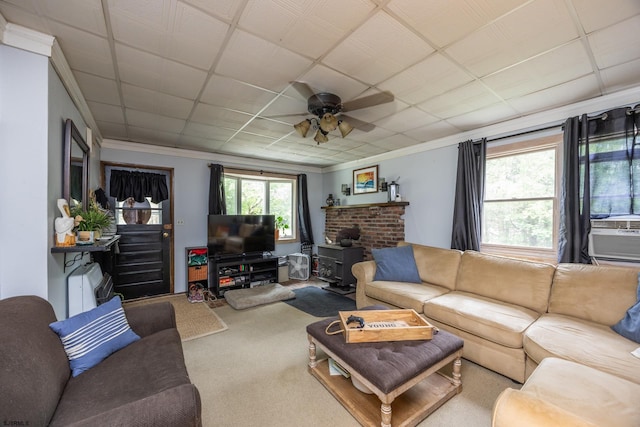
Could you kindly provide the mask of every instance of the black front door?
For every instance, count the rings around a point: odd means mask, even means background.
[[[124,295],[125,299],[129,299],[169,293],[173,292],[171,272],[172,258],[171,194],[169,199],[156,204],[152,203],[149,197],[142,203],[136,202],[131,198],[121,201],[109,196],[110,207],[116,219],[117,229],[117,234],[121,236],[118,244],[119,250],[116,259],[113,277],[115,291]],[[106,193],[110,194],[110,176],[112,170],[132,170],[166,175],[167,187],[171,189],[172,171],[111,165],[104,165]]]

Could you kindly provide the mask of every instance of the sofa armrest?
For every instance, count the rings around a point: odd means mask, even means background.
[[[365,289],[367,283],[372,282],[375,276],[376,269],[376,265],[375,261],[364,261],[353,264],[352,269],[352,273],[357,280],[356,285],[356,301],[366,301]]]
[[[175,311],[173,305],[168,302],[159,302],[150,304],[130,307],[124,306],[125,314],[130,325],[135,333],[142,337],[151,335],[159,331],[176,327]]]
[[[492,427],[511,427],[515,426],[522,427],[597,427],[596,425],[551,403],[521,391],[508,388],[501,393],[494,404],[493,413]]]
[[[92,417],[70,424],[69,427],[88,427],[101,426],[105,427],[128,426],[134,425],[140,427],[171,426],[202,427],[201,408],[201,399],[197,388],[192,384],[184,384],[136,401],[126,404]]]

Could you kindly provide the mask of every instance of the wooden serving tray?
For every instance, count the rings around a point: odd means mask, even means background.
[[[372,310],[350,311],[340,311],[339,316],[342,329],[344,335],[347,343],[416,340],[431,340],[437,328],[428,322],[413,309],[399,309],[397,310]],[[347,319],[352,315],[363,318],[365,323],[363,328],[360,328],[358,322],[352,322],[347,325]]]

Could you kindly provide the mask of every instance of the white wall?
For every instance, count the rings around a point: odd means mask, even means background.
[[[449,146],[403,157],[384,160],[356,167],[357,169],[378,164],[379,176],[389,182],[396,179],[400,186],[399,190],[402,200],[410,203],[405,210],[405,239],[411,242],[440,247],[450,247],[455,184],[457,163],[457,146]],[[352,188],[352,169],[324,173],[323,178],[323,203],[330,192],[341,199],[341,204],[353,205],[358,204],[388,202],[388,192],[346,196],[341,194],[341,184],[348,183]]]
[[[48,298],[47,270],[49,252],[49,236],[53,225],[49,223],[48,188],[48,94],[48,58],[4,45],[0,45],[0,183],[0,299],[17,295],[32,294]]]
[[[207,223],[210,170],[208,164],[217,162],[214,157],[205,158],[181,157],[179,151],[175,150],[172,155],[116,149],[105,146],[101,151],[101,161],[108,162],[130,164],[151,167],[165,167],[174,169],[173,196],[174,204],[173,208],[174,216],[174,293],[186,291],[185,247],[207,245]],[[324,226],[324,218],[320,208],[320,200],[312,199],[310,203],[310,209],[312,213],[312,225],[316,242],[322,235],[318,232],[319,228]],[[322,187],[322,177],[320,173],[303,172],[307,174],[309,194],[319,194]],[[274,255],[280,256],[300,251],[300,244],[277,244]],[[275,172],[282,172],[296,174],[301,172],[285,168],[278,169],[264,167],[263,169]],[[248,167],[240,163],[219,162],[226,167]],[[184,221],[184,225],[177,225],[178,220]]]

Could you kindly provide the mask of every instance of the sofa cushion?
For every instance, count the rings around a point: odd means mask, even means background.
[[[66,425],[123,407],[127,407],[133,402],[147,398],[190,382],[185,364],[180,337],[176,329],[166,329],[139,340],[113,354],[91,369],[76,377],[70,379],[51,425]]]
[[[634,341],[640,344],[640,282],[637,288],[637,302],[631,307],[627,311],[624,317],[619,322],[612,326],[613,330],[624,337]],[[640,274],[639,276],[639,283],[640,281]]]
[[[546,312],[552,280],[554,275],[555,267],[550,264],[535,262],[484,254],[473,251],[465,251],[462,257],[455,290],[472,293],[508,303],[525,307],[540,313]]]
[[[539,314],[535,311],[511,304],[508,304],[488,298],[463,292],[453,291],[425,302],[423,311],[427,317],[501,345],[513,348],[522,348],[522,339],[524,331],[538,318]]]
[[[598,266],[583,264],[573,264],[561,263],[557,267],[549,300],[549,313],[561,314],[610,326],[622,319],[625,313],[636,301],[636,293],[640,269],[636,268],[608,266]]]
[[[76,315],[64,320],[51,323],[49,326],[59,335],[70,362],[72,373],[74,377],[91,368],[113,353],[140,339],[140,337],[132,331],[128,323],[121,304],[121,299],[116,296],[109,301],[91,310]]]
[[[442,294],[449,292],[448,288],[422,283],[419,284],[413,283],[386,281],[373,281],[366,286],[365,293],[367,296],[402,308],[413,309],[419,313],[423,311],[424,302]]]
[[[374,280],[419,283],[422,281],[419,276],[414,256],[413,249],[411,246],[376,249],[372,249],[372,254],[376,264],[376,270]]]
[[[524,349],[528,357],[539,364],[545,357],[555,357],[571,360],[626,379],[640,384],[640,360],[630,354],[638,345],[612,331],[610,327],[596,323],[556,314],[544,314],[526,330],[524,337]]]
[[[52,306],[45,300],[36,296],[19,296],[0,300],[0,404],[1,410],[0,421],[18,420],[32,426],[48,425],[70,375],[69,363],[59,337],[47,326],[56,319]]]
[[[411,245],[413,249],[414,257],[420,278],[424,282],[444,287],[450,290],[454,290],[461,258],[462,251],[451,249],[446,249],[403,242],[399,242],[397,246],[404,246]]]
[[[635,427],[640,426],[640,409],[638,402],[640,391],[640,385],[634,383],[581,364],[556,358],[546,358],[533,373],[522,387],[521,392],[539,399],[549,402],[598,426]]]

